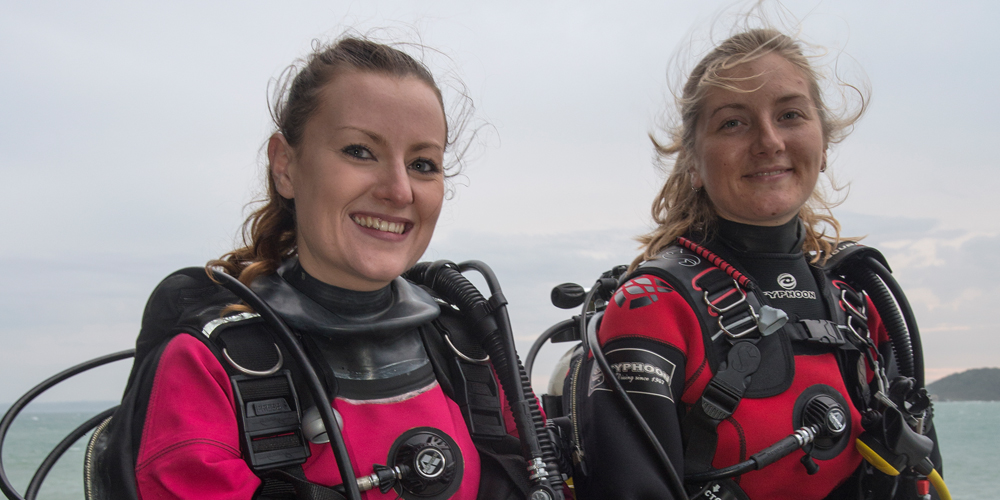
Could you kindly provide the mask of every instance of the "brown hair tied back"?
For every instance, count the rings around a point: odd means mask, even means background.
[[[762,28],[747,30],[730,37],[718,45],[694,67],[675,100],[680,122],[666,129],[669,142],[660,142],[650,133],[658,162],[662,165],[672,164],[667,179],[654,201],[651,212],[656,229],[638,238],[644,250],[632,263],[633,270],[641,261],[650,260],[679,237],[694,231],[708,237],[714,231],[717,215],[705,191],[692,189],[692,174],[696,165],[695,150],[695,131],[707,91],[712,87],[742,91],[720,72],[773,53],[780,55],[802,71],[809,81],[811,96],[817,107],[826,146],[840,142],[849,132],[852,126],[864,114],[869,96],[865,89],[839,82],[860,97],[860,104],[856,110],[842,112],[840,117],[826,106],[820,87],[820,76],[804,53],[800,42],[774,29]],[[840,202],[830,200],[818,183],[816,188],[799,214],[807,232],[803,248],[804,252],[814,252],[812,262],[823,260],[840,238],[840,225],[830,210]],[[841,189],[834,185],[834,191]]]
[[[281,133],[292,149],[300,145],[306,125],[319,106],[323,87],[344,71],[364,71],[399,77],[416,77],[433,89],[444,109],[442,94],[431,73],[425,66],[406,53],[387,45],[355,37],[346,37],[331,45],[316,47],[300,69],[295,65],[289,66],[279,79],[272,100],[271,114],[277,133]],[[242,225],[243,246],[227,253],[220,258],[209,262],[207,267],[219,267],[248,286],[256,277],[275,272],[283,260],[296,254],[296,226],[294,201],[283,197],[278,193],[268,164],[267,170],[266,189],[261,206],[252,212]],[[449,135],[446,145],[451,146],[454,141]]]

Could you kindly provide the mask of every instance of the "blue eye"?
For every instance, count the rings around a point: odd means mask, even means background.
[[[364,159],[370,159],[374,158],[374,157],[370,150],[364,146],[358,145],[350,145],[342,149],[342,152],[347,155],[355,158]]]
[[[410,164],[410,168],[419,172],[424,173],[435,173],[440,170],[436,163],[431,160],[423,158],[419,158]]]
[[[786,120],[792,119],[799,118],[802,116],[799,112],[795,111],[789,111],[784,113],[781,117],[781,119]]]
[[[733,128],[739,125],[741,121],[734,119],[732,120],[728,120],[722,123],[721,127],[722,129]]]

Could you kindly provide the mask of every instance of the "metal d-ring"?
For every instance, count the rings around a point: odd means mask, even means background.
[[[727,327],[723,325],[723,321],[724,317],[720,314],[718,316],[717,322],[720,329],[723,332],[729,337],[733,339],[739,339],[751,333],[758,328],[759,317],[750,304],[747,304],[749,315],[748,317],[742,320],[735,322]],[[734,328],[747,323],[750,322],[751,326],[742,332],[736,333],[731,332],[728,328]]]
[[[709,294],[707,290],[703,291],[703,300],[707,306],[717,314],[717,323],[721,332],[725,333],[730,339],[739,339],[751,333],[758,328],[758,316],[756,312],[747,300],[747,293],[741,288],[736,280],[733,280],[733,288],[740,294],[740,298],[731,304],[723,308],[716,306],[709,298]],[[723,325],[724,314],[732,310],[742,304],[746,304],[749,312],[749,316],[728,326]],[[743,331],[736,333],[731,332],[729,328],[736,328],[749,322],[751,322],[751,326]]]
[[[488,353],[485,358],[479,359],[475,359],[467,356],[455,347],[450,338],[449,334],[443,334],[444,339],[448,345],[458,357],[467,362],[478,364],[489,364],[490,358]]]
[[[861,336],[859,331],[855,327],[853,323],[860,320],[857,319],[860,317],[863,327],[868,320],[867,315],[864,310],[866,308],[862,305],[861,310],[855,307],[847,298],[847,289],[841,289],[840,304],[848,311],[847,320],[847,328],[853,333],[856,338],[866,345],[874,348],[874,344],[870,342],[870,339]]]
[[[273,374],[280,370],[283,364],[283,356],[279,347],[275,344],[273,344],[278,354],[278,360],[275,366],[265,371],[250,370],[241,366],[232,359],[228,353],[227,348],[223,348],[223,354],[226,360],[237,370],[249,376],[268,376]]]
[[[840,298],[841,304],[845,305],[848,309],[859,317],[866,321],[868,320],[867,315],[863,311],[859,311],[846,297],[847,290],[846,288],[841,290],[841,296]],[[861,307],[864,309],[864,306]]]
[[[724,313],[729,311],[740,304],[746,302],[747,296],[746,292],[741,288],[736,280],[733,280],[734,289],[740,293],[741,295],[740,299],[729,305],[724,308],[720,308],[711,302],[708,291],[703,291],[703,299],[706,304],[720,316]]]

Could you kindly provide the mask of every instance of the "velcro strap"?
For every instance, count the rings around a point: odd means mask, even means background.
[[[476,330],[478,330],[480,335],[490,334],[498,328],[498,327],[487,302],[479,302],[474,305],[468,313]]]

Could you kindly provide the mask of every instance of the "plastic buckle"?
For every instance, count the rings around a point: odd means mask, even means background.
[[[814,320],[806,319],[801,321],[808,336],[807,341],[826,345],[841,346],[847,343],[846,339],[834,323],[824,320]]]
[[[742,397],[742,392],[724,383],[719,383],[716,378],[713,378],[703,393],[700,404],[702,409],[706,415],[715,420],[724,420],[734,413]]]
[[[293,387],[290,372],[285,369],[270,377],[250,377],[239,375],[231,377],[236,403],[240,413],[241,448],[252,468],[256,471],[290,466],[304,463],[310,455],[308,444],[302,435],[299,401]],[[245,391],[240,388],[241,383],[258,382],[268,379],[280,379],[287,384],[288,392],[277,397],[247,400],[244,396]]]
[[[713,377],[703,393],[700,404],[703,411],[711,418],[717,420],[722,420],[730,416],[736,409],[746,390],[747,378],[757,371],[760,363],[760,353],[753,342],[745,340],[734,343],[727,356],[727,365]]]

